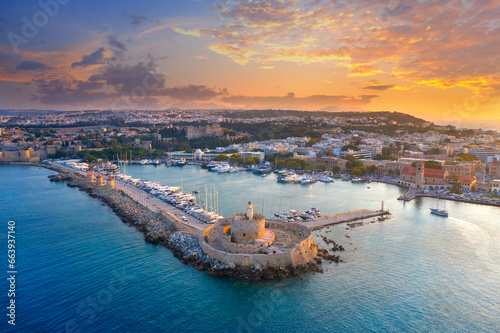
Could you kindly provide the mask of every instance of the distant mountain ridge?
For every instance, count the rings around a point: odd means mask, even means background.
[[[371,117],[375,118],[380,117],[386,117],[388,121],[395,121],[398,123],[412,123],[416,125],[421,125],[429,121],[404,113],[393,111],[343,111],[339,112],[321,111],[307,111],[285,110],[277,110],[269,109],[267,110],[251,110],[227,111],[224,115],[228,118],[265,118],[287,116],[295,116],[299,117],[316,116],[331,118],[338,117],[348,118],[355,117]]]

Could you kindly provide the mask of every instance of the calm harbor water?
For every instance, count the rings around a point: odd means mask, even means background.
[[[402,189],[387,184],[354,184],[338,181],[332,184],[317,183],[312,185],[277,184],[274,174],[264,178],[246,172],[218,175],[193,166],[182,167],[127,166],[127,173],[136,178],[148,179],[170,185],[182,185],[185,191],[199,188],[203,202],[205,184],[219,192],[219,205],[225,217],[242,210],[249,199],[268,216],[280,210],[319,208],[325,215],[362,208],[379,209],[382,200],[395,217],[385,222],[370,224],[347,231],[343,225],[328,228],[315,235],[319,244],[321,233],[344,245],[346,252],[341,254],[346,264],[324,264],[325,272],[285,280],[254,283],[215,278],[181,263],[165,248],[145,243],[143,235],[119,220],[109,208],[75,188],[69,188],[63,183],[50,183],[47,178],[51,171],[34,167],[0,166],[0,246],[3,250],[3,275],[7,270],[7,221],[16,220],[17,254],[16,329],[11,328],[4,313],[0,322],[0,332],[109,332],[175,332],[194,331],[227,332],[420,331],[461,332],[499,332],[500,326],[500,208],[453,202],[446,203],[451,216],[446,219],[428,214],[432,200],[423,199],[404,204],[396,200]],[[4,310],[8,303],[6,279],[1,278],[0,301]],[[345,233],[350,234],[351,245]]]

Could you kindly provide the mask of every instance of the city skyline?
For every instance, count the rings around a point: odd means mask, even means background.
[[[456,1],[399,1],[388,3],[381,1],[328,2],[324,1],[192,1],[100,2],[52,1],[24,2],[1,5],[0,26],[0,107],[8,109],[44,109],[67,110],[92,109],[238,108],[270,108],[337,111],[363,111],[394,110],[438,122],[464,123],[487,119],[498,120],[499,61],[497,56],[500,43],[498,17],[500,6],[493,1],[468,2]]]

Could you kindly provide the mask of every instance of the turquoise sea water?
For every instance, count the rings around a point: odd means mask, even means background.
[[[85,193],[61,183],[50,183],[47,178],[51,171],[34,167],[0,166],[0,242],[2,275],[7,276],[7,222],[15,219],[17,244],[16,329],[7,324],[6,310],[8,285],[4,277],[0,282],[1,332],[174,332],[197,331],[224,332],[316,332],[331,331],[352,332],[381,331],[500,332],[500,208],[453,202],[446,203],[451,217],[444,219],[428,213],[432,200],[423,199],[404,204],[395,200],[402,190],[394,186],[382,184],[354,184],[338,181],[332,184],[317,183],[310,186],[276,183],[274,174],[264,178],[247,173],[214,175],[191,165],[183,168],[143,166],[129,166],[126,171],[135,177],[158,181],[170,185],[183,185],[184,189],[200,188],[203,198],[205,184],[218,190],[220,208],[226,216],[236,212],[249,200],[268,215],[281,209],[305,209],[316,207],[326,214],[364,208],[379,209],[382,200],[395,217],[385,222],[370,224],[347,231],[344,224],[320,232],[347,247],[341,255],[346,263],[324,264],[325,274],[311,274],[282,281],[267,281],[256,283],[215,278],[179,262],[167,249],[144,242],[143,235],[122,222],[105,206]],[[352,243],[344,236],[350,232]],[[321,245],[320,234],[315,234],[316,239]]]

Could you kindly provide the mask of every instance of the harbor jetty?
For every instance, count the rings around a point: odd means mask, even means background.
[[[383,217],[391,214],[388,210],[383,210],[383,206],[382,209],[377,211],[373,211],[364,209],[331,215],[319,217],[315,220],[311,220],[303,222],[295,222],[305,226],[313,230],[319,230],[327,226],[344,223],[352,222],[364,219],[376,217]]]
[[[76,187],[88,193],[91,197],[98,198],[111,208],[123,221],[135,227],[144,234],[147,242],[162,245],[172,250],[173,254],[182,262],[191,265],[200,270],[204,270],[215,276],[256,281],[264,279],[280,279],[309,272],[324,272],[319,266],[324,255],[323,251],[307,262],[302,263],[268,267],[259,264],[245,265],[238,265],[232,262],[222,262],[206,254],[200,245],[200,227],[191,225],[186,221],[178,218],[173,206],[168,211],[161,206],[162,202],[156,202],[154,198],[138,188],[125,187],[127,186],[110,178],[103,182],[104,177],[100,174],[95,176],[60,165],[52,163],[53,164],[31,164],[37,166],[44,167],[58,172],[60,174],[48,176],[51,181],[66,181],[69,187]]]

